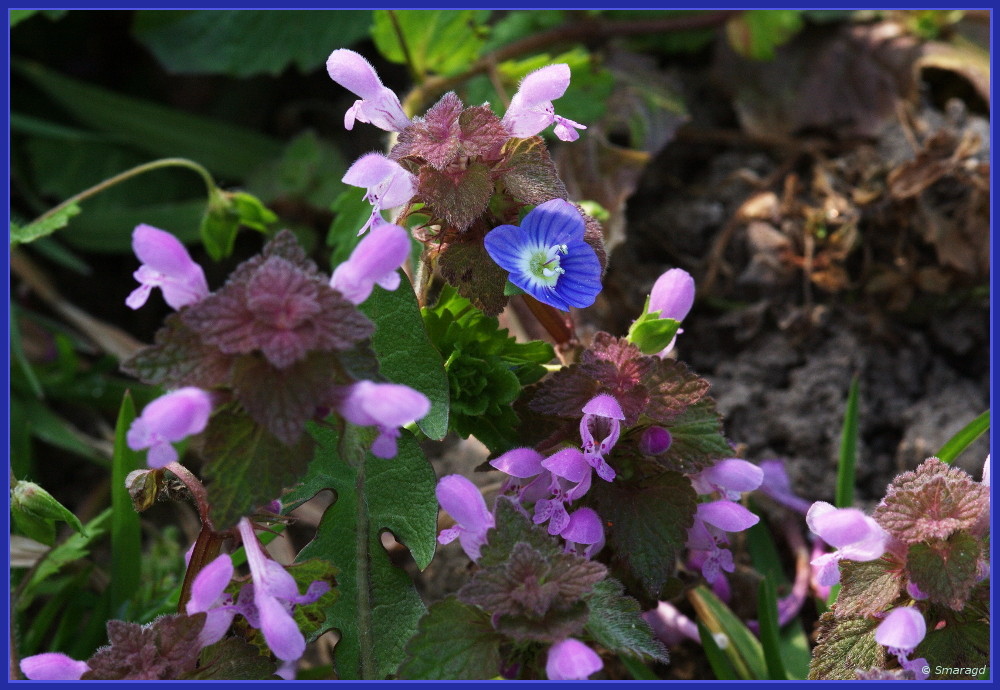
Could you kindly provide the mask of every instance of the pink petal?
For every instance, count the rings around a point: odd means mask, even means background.
[[[81,676],[90,669],[86,662],[75,660],[62,653],[44,653],[23,658],[20,662],[20,668],[23,674],[30,680],[49,680],[53,681],[70,680],[80,680]]]
[[[569,517],[569,522],[560,534],[566,541],[581,544],[596,544],[604,538],[604,534],[602,522],[596,512],[589,508],[583,507],[573,512]]]
[[[672,436],[668,430],[659,426],[651,426],[644,430],[639,441],[640,450],[643,454],[650,455],[658,455],[667,451],[672,443]]]
[[[275,598],[255,589],[254,599],[259,615],[260,627],[268,646],[276,657],[284,661],[290,661],[300,658],[305,650],[305,639],[294,619],[287,609],[285,605]]]
[[[864,560],[871,560],[884,552],[884,546],[887,535],[877,522],[856,508],[830,509],[814,505],[807,515],[807,523],[812,531],[829,544],[837,548],[842,548],[855,545],[860,555],[878,549],[878,555]]]
[[[186,605],[186,612],[190,615],[199,612],[205,612],[214,606],[217,600],[221,597],[232,578],[234,570],[230,555],[222,554],[207,565],[199,572],[192,584],[190,598]]]
[[[394,225],[384,224],[372,230],[357,246],[348,260],[340,264],[334,271],[329,285],[354,304],[361,304],[369,297],[374,285],[388,283],[394,290],[401,282],[396,270],[408,257],[410,249],[409,234],[402,228]]]
[[[540,465],[555,475],[574,483],[582,482],[586,476],[590,474],[591,467],[583,453],[579,449],[571,447],[558,451],[543,461]]]
[[[351,423],[364,426],[377,425],[391,428],[405,425],[425,416],[430,411],[430,401],[425,395],[404,385],[387,383],[375,383],[368,381],[360,381],[350,386],[347,396],[338,407],[340,414]]]
[[[181,440],[191,435],[199,433],[205,429],[212,409],[212,397],[205,391],[195,387],[185,387],[166,394],[153,401],[143,409],[141,418],[150,431],[163,439],[173,442]]]
[[[369,189],[378,185],[388,178],[406,171],[397,162],[390,159],[380,153],[374,152],[362,156],[353,163],[343,177],[341,181],[350,185]]]
[[[705,480],[716,487],[737,492],[749,492],[759,487],[763,481],[764,473],[760,467],[743,460],[733,458],[722,460],[699,473],[701,479]]]
[[[876,629],[875,634],[876,642],[891,649],[905,650],[907,654],[917,647],[926,635],[926,623],[922,614],[914,607],[907,606],[893,609]]]
[[[478,487],[465,477],[455,474],[443,476],[436,486],[435,493],[440,505],[458,524],[467,529],[484,532],[493,525],[493,517],[488,510],[484,499]]]
[[[573,638],[569,638],[553,645],[549,649],[546,664],[546,674],[549,680],[583,680],[603,668],[603,663],[597,653],[583,643]]]
[[[375,98],[383,87],[375,69],[366,59],[356,52],[346,49],[333,50],[326,63],[329,75],[334,81],[363,99]]]
[[[584,413],[617,420],[624,420],[625,417],[618,401],[612,396],[608,394],[599,394],[586,403],[581,410]]]
[[[697,508],[697,515],[699,519],[726,532],[738,532],[749,528],[759,521],[759,517],[741,505],[728,500],[719,500],[700,504]]]
[[[529,478],[540,474],[543,470],[542,462],[545,457],[532,448],[516,448],[492,460],[489,464],[495,468],[511,476],[519,478]]]
[[[654,284],[650,294],[649,309],[651,313],[660,312],[660,318],[668,318],[682,321],[692,308],[695,295],[695,283],[690,274],[682,269],[676,268],[667,271],[660,276]]]
[[[571,77],[570,67],[566,64],[555,64],[543,67],[532,72],[525,76],[512,100],[512,106],[516,99],[526,107],[531,107],[560,98],[568,88]]]

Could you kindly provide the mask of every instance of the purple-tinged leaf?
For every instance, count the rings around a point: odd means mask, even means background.
[[[840,561],[840,578],[841,590],[837,599],[836,614],[839,617],[873,616],[890,608],[902,592],[903,576],[903,564],[889,551],[877,560],[864,562],[845,560]]]
[[[199,657],[197,669],[182,676],[182,680],[277,680],[275,673],[277,665],[269,653],[262,654],[259,648],[239,637],[228,637],[203,649]]]
[[[962,610],[977,580],[978,564],[981,552],[980,541],[965,532],[957,532],[946,540],[932,540],[910,545],[907,556],[906,569],[907,575],[932,602],[945,605],[957,611]]]
[[[481,105],[467,108],[460,114],[459,120],[461,147],[461,153],[466,156],[476,156],[488,161],[495,160],[499,157],[501,148],[508,140],[509,136],[504,127],[488,105]]]
[[[523,204],[537,205],[554,198],[566,199],[567,195],[566,189],[559,176],[542,138],[537,136],[523,139],[511,139],[505,144],[501,153],[503,161],[500,168],[500,178],[507,193]],[[601,261],[603,266],[607,261]]]
[[[199,635],[204,625],[206,616],[203,612],[192,616],[176,615],[163,616],[144,626],[117,620],[108,620],[107,629],[110,645],[99,649],[87,662],[91,669],[82,675],[82,680],[157,680],[176,679],[194,669],[201,649]]]
[[[427,111],[423,118],[418,118],[399,134],[398,141],[389,154],[392,159],[413,158],[422,159],[438,170],[442,170],[455,160],[461,149],[459,117],[463,110],[463,103],[453,92],[449,92]]]
[[[867,669],[884,668],[886,664],[886,649],[875,641],[874,633],[879,621],[875,619],[854,617],[846,618],[836,618],[833,612],[827,612],[820,617],[817,644],[814,649],[808,676],[808,680],[852,680],[856,678],[855,673],[856,669]]]
[[[468,299],[487,316],[492,317],[499,315],[507,304],[508,298],[502,293],[508,274],[490,258],[481,241],[451,241],[443,246],[438,257],[439,268],[442,276],[449,284],[456,288],[460,295]]]
[[[464,231],[485,211],[494,190],[494,184],[490,177],[488,169],[482,162],[475,161],[462,168],[439,170],[432,168],[423,168],[419,174],[417,197],[432,209],[436,217],[441,218],[455,230]]]
[[[671,445],[667,452],[654,458],[657,464],[667,469],[687,473],[696,472],[712,465],[717,461],[731,456],[733,451],[722,434],[722,421],[711,398],[707,397],[688,407],[669,427],[672,439]]]
[[[674,359],[662,359],[644,382],[649,392],[650,400],[644,412],[649,418],[663,425],[669,425],[689,407],[703,399],[710,388],[709,382],[690,371],[686,365]]]
[[[156,333],[154,345],[142,349],[121,365],[121,370],[146,383],[162,385],[167,388],[177,388],[185,386],[194,386],[206,389],[226,385],[234,358],[202,343],[197,333],[184,324],[179,315],[175,313],[167,317],[162,328]]]

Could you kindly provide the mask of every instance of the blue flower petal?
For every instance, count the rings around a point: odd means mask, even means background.
[[[547,246],[558,244],[564,244],[576,239],[582,239],[585,227],[583,220],[578,210],[570,203],[561,199],[553,199],[538,206],[526,215],[521,226],[532,231],[532,239],[535,243]]]
[[[486,235],[484,239],[486,249],[491,258],[500,266],[509,272],[518,271],[524,253],[522,249],[525,235],[522,228],[512,225],[502,225],[495,228]]]

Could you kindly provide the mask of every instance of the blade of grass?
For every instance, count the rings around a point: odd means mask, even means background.
[[[777,597],[774,584],[766,578],[761,580],[758,589],[757,610],[760,629],[760,640],[767,670],[767,677],[772,680],[787,680],[787,673],[782,660],[779,635]]]
[[[718,680],[740,680],[740,677],[735,670],[726,655],[720,648],[716,642],[711,632],[700,620],[697,624],[702,644],[704,650],[710,666],[713,672]]]
[[[936,455],[943,462],[950,463],[970,445],[990,428],[990,411],[987,410],[964,427],[943,445]]]
[[[135,406],[130,392],[126,391],[117,418],[112,466],[111,499],[112,504],[110,608],[114,617],[127,618],[126,606],[138,588],[140,583],[141,543],[141,532],[139,516],[133,507],[132,501],[126,487],[126,478],[129,473],[140,467],[140,454],[128,447],[126,440],[126,433],[136,416]]]
[[[640,661],[631,657],[623,655],[619,655],[620,660],[635,680],[660,680],[653,671]]]
[[[710,590],[703,584],[688,592],[688,597],[697,612],[699,620],[703,622],[712,634],[722,633],[729,642],[723,649],[741,679],[765,679],[767,671],[762,648],[759,641],[741,620]]]
[[[853,505],[856,458],[858,411],[858,377],[856,374],[852,379],[849,390],[840,442],[837,482],[835,493],[835,506],[839,508],[849,507]]]

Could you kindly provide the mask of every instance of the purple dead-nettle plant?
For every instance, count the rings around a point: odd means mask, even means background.
[[[383,210],[389,210],[403,205],[410,201],[416,190],[416,178],[398,163],[379,153],[370,153],[360,158],[352,164],[342,179],[344,183],[366,189],[365,199],[373,206],[372,213],[367,222],[363,225],[358,234],[362,234],[371,227],[377,227],[386,222],[381,214]]]
[[[327,69],[331,78],[361,98],[345,114],[345,129],[352,130],[355,120],[372,124],[387,131],[401,131],[410,124],[410,119],[406,117],[396,94],[382,84],[374,68],[365,58],[353,51],[344,49],[339,49],[332,52],[327,61]]]
[[[126,299],[126,305],[135,310],[145,305],[153,287],[160,288],[168,305],[176,310],[199,301],[209,294],[207,282],[202,268],[190,256],[184,245],[171,234],[148,225],[141,224],[133,231],[132,246],[142,265],[133,275],[140,284]]]
[[[162,468],[178,459],[177,451],[172,444],[205,430],[213,407],[211,395],[202,389],[194,387],[185,387],[161,396],[147,405],[140,416],[134,420],[126,436],[129,447],[135,451],[148,449],[147,462],[150,468]]]
[[[904,606],[891,610],[875,630],[875,641],[888,648],[889,653],[895,655],[902,669],[913,673],[916,680],[922,680],[928,678],[927,661],[924,657],[910,660],[910,656],[926,635],[926,622],[920,611],[914,607]]]
[[[838,562],[843,559],[862,562],[875,560],[881,557],[885,551],[889,536],[876,521],[859,510],[854,508],[838,509],[826,502],[818,501],[810,509],[806,517],[810,530],[828,544],[837,550],[812,560],[817,584],[831,586],[839,582],[840,574]]]
[[[598,654],[587,645],[573,638],[568,638],[551,646],[548,652],[546,664],[546,674],[549,680],[583,680],[603,668],[603,663]]]
[[[457,538],[466,554],[472,561],[478,561],[482,547],[486,542],[487,531],[495,525],[494,516],[488,509],[479,488],[468,479],[460,475],[447,475],[439,480],[436,489],[436,496],[442,508],[454,518],[457,526],[443,530],[438,537],[440,544],[449,544]]]
[[[650,295],[648,309],[650,313],[658,313],[660,318],[681,321],[687,316],[693,306],[695,294],[695,285],[693,277],[684,269],[675,268],[664,272],[653,285]],[[677,336],[684,332],[679,328],[676,335],[670,342],[658,355],[662,357],[669,353],[673,348],[676,342]]]
[[[551,125],[555,124],[554,134],[563,141],[576,141],[579,137],[578,129],[587,129],[584,125],[555,114],[553,101],[561,97],[569,86],[571,74],[568,65],[558,64],[543,67],[530,73],[523,79],[504,116],[502,122],[512,136],[522,138],[536,135]]]

